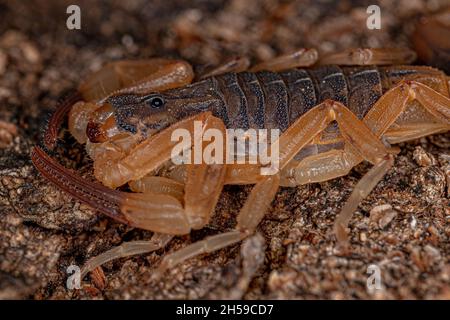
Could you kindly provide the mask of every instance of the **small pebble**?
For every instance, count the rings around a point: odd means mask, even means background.
[[[36,64],[42,59],[38,50],[34,45],[29,42],[25,42],[21,44],[21,49],[23,53],[25,58],[29,63]]]
[[[437,245],[439,242],[440,238],[440,234],[438,230],[433,226],[429,226],[427,230],[430,234],[429,240],[435,245]]]
[[[410,222],[410,227],[413,229],[415,229],[417,224],[417,220],[416,220],[415,216],[412,216]]]
[[[397,211],[393,209],[391,205],[389,204],[385,204],[374,207],[370,212],[370,220],[377,223],[379,227],[381,229],[386,227],[397,215]]]
[[[426,245],[424,248],[424,250],[425,254],[428,259],[427,259],[431,264],[437,262],[441,259],[441,255],[439,250],[431,245]]]
[[[413,158],[415,161],[419,166],[424,167],[437,164],[435,158],[431,154],[426,152],[421,146],[417,146],[414,151],[413,154]]]
[[[420,249],[417,247],[413,247],[410,254],[411,261],[422,271],[424,271],[426,270],[426,266],[424,262],[420,253]]]
[[[366,233],[362,232],[361,234],[360,232],[360,239],[363,243],[364,242],[367,240],[367,236]]]

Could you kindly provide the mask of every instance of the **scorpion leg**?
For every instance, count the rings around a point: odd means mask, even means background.
[[[261,180],[261,165],[243,164],[229,164],[227,167],[227,171],[225,179],[225,184],[237,185],[254,184]]]
[[[80,279],[83,279],[87,274],[103,264],[116,259],[127,257],[133,255],[141,254],[150,252],[155,251],[162,248],[166,246],[173,237],[173,235],[163,234],[159,233],[155,233],[149,241],[135,241],[125,242],[120,245],[98,255],[88,260],[84,265],[81,270],[81,274]]]
[[[381,142],[353,113],[340,103],[328,100],[311,109],[295,122],[283,133],[278,142],[280,154],[279,161],[279,166],[281,170],[284,182],[289,171],[294,166],[292,160],[297,153],[323,131],[332,121],[336,120],[345,136],[344,137],[350,146],[346,146],[346,154],[344,159],[342,154],[327,154],[325,158],[321,159],[315,159],[316,163],[322,166],[332,159],[334,163],[342,162],[336,166],[331,166],[330,170],[336,171],[337,169],[348,172],[353,166],[361,161],[360,154],[361,152],[367,160],[376,163],[383,158],[387,151]],[[260,178],[260,166],[244,164],[246,165],[229,165],[225,183],[230,184],[235,184],[256,183]],[[318,181],[327,180],[325,176],[323,177],[317,176]],[[313,169],[313,163],[306,166]],[[360,151],[355,155],[355,149]],[[324,170],[324,175],[327,171],[328,170]]]
[[[336,150],[308,158],[298,163],[293,160],[288,161],[281,173],[281,184],[290,186],[313,182],[317,182],[344,175],[365,158],[375,164],[375,165],[357,185],[337,220],[335,229],[340,242],[346,241],[346,236],[344,230],[352,213],[363,198],[370,192],[391,166],[393,161],[391,156],[388,156],[388,151],[376,138],[380,138],[404,110],[407,102],[415,97],[422,105],[445,124],[438,127],[433,126],[425,130],[443,130],[446,122],[448,129],[450,99],[421,83],[415,82],[401,84],[388,91],[375,105],[364,119],[364,124],[342,105],[338,107],[340,116],[336,117],[346,142],[344,151]],[[227,181],[239,182],[239,174],[239,168],[228,169]],[[251,175],[256,175],[257,171],[251,171],[246,168],[242,171],[247,173],[247,180],[254,179]],[[297,125],[301,123],[304,125],[313,120],[303,121],[308,118],[299,118]],[[366,138],[371,141],[369,148],[364,146]],[[297,152],[297,147],[287,159]],[[293,130],[294,124],[288,130]],[[371,132],[366,129],[370,128]]]
[[[124,92],[132,92],[138,94],[145,94],[154,91],[160,91],[185,85],[190,83],[194,77],[193,69],[187,62],[180,60],[174,60],[159,58],[144,60],[125,60],[109,63],[95,73],[79,86],[78,90],[82,95],[85,101],[96,101],[104,99],[112,94],[116,94]]]
[[[279,143],[280,156],[279,163],[282,170],[300,150],[317,135],[321,133],[332,121],[336,120],[343,134],[345,140],[354,148],[358,148],[358,152],[371,162],[376,163],[377,173],[385,168],[384,159],[388,153],[384,146],[356,116],[344,106],[338,102],[327,100],[309,111],[286,130],[276,143]],[[280,178],[278,174],[262,178],[256,184],[238,216],[238,222],[236,230],[210,237],[186,247],[165,257],[162,262],[157,275],[183,261],[196,255],[214,251],[240,241],[255,230],[273,199],[280,184]],[[353,208],[356,201],[352,199],[347,207]],[[362,189],[367,190],[366,179],[363,183]],[[378,178],[377,174],[370,174],[369,177]],[[338,221],[342,224],[342,218]]]
[[[250,64],[250,60],[246,57],[235,57],[216,67],[211,70],[207,71],[203,73],[198,77],[200,80],[209,77],[227,73],[232,72],[241,72],[247,70]]]
[[[270,60],[262,62],[254,66],[249,71],[254,72],[266,70],[274,72],[285,70],[292,68],[301,67],[308,67],[316,63],[318,59],[318,53],[316,49],[301,49],[292,53],[280,56]]]
[[[352,147],[354,151],[349,151],[350,155],[356,157],[359,155],[374,164],[374,165],[358,183],[341,211],[337,217],[334,228],[337,239],[343,245],[347,240],[346,228],[351,216],[358,206],[362,199],[367,196],[383,177],[393,164],[393,157],[388,150],[383,144],[361,120],[342,104],[335,102],[333,108],[340,132],[346,142]]]
[[[238,214],[236,230],[209,237],[201,241],[192,244],[184,248],[166,256],[158,269],[155,273],[156,278],[166,270],[190,258],[198,255],[215,251],[238,242],[254,232],[257,226],[267,211],[271,203],[274,198],[279,186],[279,175],[266,176],[266,177],[255,185],[250,194],[243,207]]]
[[[352,146],[357,153],[373,164],[377,164],[384,159],[386,155],[391,151],[387,149],[382,142],[370,129],[363,121],[359,120],[357,116],[342,104],[338,102],[334,102],[333,111],[335,119],[338,124],[340,132],[345,142]]]
[[[190,224],[192,229],[200,229],[207,223],[215,208],[223,187],[226,173],[226,166],[224,163],[224,154],[218,159],[205,158],[206,154],[203,152],[204,159],[201,162],[201,164],[188,164],[187,168],[184,200],[186,215]],[[225,137],[225,125],[221,119],[212,116],[206,119],[205,129],[214,128],[214,130],[220,130],[221,137]],[[225,150],[225,142],[223,138],[222,141],[214,141],[220,144],[221,150]],[[194,145],[202,145],[202,139],[199,135],[198,141],[194,141]],[[203,142],[203,146],[202,150],[206,150],[208,142]],[[216,154],[219,150],[215,150]]]
[[[344,244],[347,242],[348,237],[346,229],[352,215],[364,198],[371,192],[392,166],[394,162],[394,159],[392,155],[386,155],[386,157],[371,168],[361,179],[356,185],[350,196],[335,221],[334,230],[336,237],[339,243]]]
[[[314,49],[301,49],[292,53],[280,56],[270,60],[259,63],[254,66],[249,70],[252,72],[266,70],[275,72],[297,67],[307,67],[313,65],[318,59],[318,52]],[[203,79],[211,76],[215,76],[230,72],[241,72],[247,70],[250,64],[248,57],[240,57],[238,58],[234,58],[200,76],[199,79]]]
[[[408,82],[410,88],[415,95],[415,97],[419,103],[439,121],[450,124],[450,99],[442,94],[423,84],[415,81]]]
[[[388,152],[383,144],[370,130],[366,125],[353,114],[350,110],[340,103],[332,100],[326,100],[306,113],[287,129],[279,139],[280,159],[279,157],[280,168],[284,169],[287,164],[291,161],[298,152],[316,136],[324,130],[331,122],[336,120],[339,126],[340,131],[345,141],[356,149],[361,156],[373,163],[378,163]]]
[[[389,140],[391,126],[405,109],[409,101],[416,100],[431,114],[443,125],[435,125],[422,128],[412,128],[412,134],[416,135],[421,132],[425,135],[440,129],[441,130],[448,126],[450,121],[450,99],[427,86],[419,82],[413,81],[406,81],[401,83],[384,94],[375,104],[363,119],[363,121],[378,138],[385,134]],[[402,134],[408,134],[401,127]]]
[[[370,127],[375,136],[381,136],[405,109],[407,102],[416,99],[420,102],[422,106],[439,120],[443,122],[448,126],[450,122],[450,99],[421,83],[413,81],[403,83],[387,92],[375,105],[366,116],[363,121]],[[393,164],[393,156],[387,155],[383,160],[379,162],[359,181],[338,217],[334,228],[338,241],[342,243],[347,240],[347,235],[345,229],[350,219],[351,215],[356,209],[361,200],[370,193],[370,192],[383,177]]]
[[[276,143],[279,143],[280,156],[279,159],[279,165],[282,172],[282,176],[287,176],[284,173],[285,167],[292,161],[293,157],[315,137],[325,130],[329,123],[333,121],[334,117],[331,112],[332,102],[327,101],[318,105],[306,113],[301,117],[287,129]],[[248,184],[257,183],[261,178],[261,166],[257,165],[243,164],[228,165],[225,184]]]
[[[363,160],[353,152],[349,152],[350,147],[347,143],[342,150],[333,150],[308,157],[300,161],[291,160],[285,168],[281,172],[281,185],[292,187],[304,184],[327,181],[348,174],[351,169],[360,162]]]
[[[386,141],[391,144],[395,144],[420,138],[426,136],[445,132],[449,130],[449,126],[444,124],[434,123],[420,123],[419,125],[417,124],[408,125],[402,124],[402,126],[398,128],[389,128],[387,132],[383,135]]]
[[[284,169],[293,158],[305,145],[326,128],[328,124],[335,120],[338,124],[341,134],[348,145],[347,150],[347,156],[359,162],[358,157],[362,157],[376,165],[367,175],[373,179],[363,179],[353,193],[355,195],[350,197],[349,204],[345,206],[346,211],[339,215],[338,224],[335,230],[345,230],[346,217],[349,215],[348,211],[358,205],[363,196],[371,191],[382,176],[379,172],[385,172],[389,169],[389,165],[392,161],[388,150],[383,144],[370,130],[366,125],[353,114],[350,110],[340,103],[335,101],[327,100],[309,111],[288,128],[280,138],[280,168]],[[338,240],[341,242],[346,240],[345,232],[338,232]],[[343,165],[344,169],[349,169],[353,162],[349,161],[348,164]],[[331,170],[336,170],[336,167],[332,167]],[[379,179],[375,183],[375,178]],[[323,174],[327,173],[326,169]]]
[[[393,88],[382,97],[381,97],[362,121],[371,129],[372,136],[379,137],[385,133],[403,111],[409,101],[416,100],[431,114],[439,121],[444,123],[448,129],[450,122],[450,99],[427,86],[419,82],[413,81],[406,81]],[[366,174],[356,186],[349,199],[342,210],[336,221],[335,230],[338,239],[341,243],[346,241],[347,237],[345,230],[352,213],[357,207],[359,203],[376,185],[393,165],[393,157],[386,153],[383,159],[379,161],[382,149],[378,147],[378,151],[374,148],[363,150],[359,145],[352,142],[358,136],[354,134],[347,135],[350,127],[346,128],[340,124],[341,132],[346,140],[355,148],[359,154],[376,165]],[[369,153],[373,153],[372,159],[369,158]],[[364,135],[359,137],[368,137]],[[355,122],[347,122],[350,124]]]
[[[404,48],[379,48],[365,49],[359,48],[357,49],[350,49],[337,53],[333,53],[326,55],[319,60],[319,64],[324,65],[334,64],[339,65],[383,65],[406,64],[412,63],[416,58],[416,53],[410,49]]]
[[[184,187],[183,183],[174,180],[169,178],[156,176],[149,176],[149,175],[137,180],[128,182],[130,189],[134,192],[144,193],[163,194],[167,194],[173,197],[182,202],[184,197]]]

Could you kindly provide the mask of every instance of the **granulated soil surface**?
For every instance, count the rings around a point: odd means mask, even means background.
[[[325,182],[279,190],[269,212],[260,225],[257,234],[244,242],[207,255],[196,257],[172,269],[159,279],[152,279],[151,274],[165,255],[207,236],[231,229],[251,187],[226,186],[222,193],[215,214],[208,226],[189,235],[176,237],[167,247],[150,254],[120,259],[103,265],[104,278],[89,276],[83,281],[81,290],[66,290],[67,266],[82,265],[87,259],[126,241],[149,239],[153,233],[118,224],[74,200],[48,183],[33,167],[29,155],[59,97],[78,84],[80,80],[106,62],[119,59],[156,56],[182,58],[199,68],[206,65],[216,65],[232,56],[247,55],[256,62],[303,47],[316,47],[322,52],[336,51],[351,47],[371,47],[408,46],[414,22],[421,15],[450,5],[448,1],[380,1],[383,29],[370,31],[365,26],[367,6],[375,1],[305,1],[293,3],[275,0],[253,1],[140,1],[77,1],[82,13],[82,30],[68,30],[66,9],[73,1],[36,1],[0,1],[0,298],[63,299],[201,299],[224,298],[267,299],[450,299],[449,239],[450,134],[441,134],[401,144],[394,167],[358,209],[350,223],[351,251],[340,251],[331,232],[334,219],[356,183],[371,166],[366,163],[356,166],[348,176]],[[92,164],[81,146],[66,134],[64,142],[58,147],[59,161],[87,177],[92,173]],[[381,274],[381,289],[371,291],[366,288],[369,265],[379,266]]]

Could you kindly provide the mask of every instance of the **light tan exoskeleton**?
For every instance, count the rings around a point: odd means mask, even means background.
[[[360,202],[376,185],[393,165],[395,150],[388,145],[450,130],[449,78],[441,71],[428,67],[402,65],[414,60],[414,52],[400,49],[356,49],[323,57],[318,63],[318,53],[311,49],[299,51],[255,66],[247,72],[248,59],[234,60],[210,72],[191,84],[194,77],[191,67],[186,62],[161,59],[116,62],[108,65],[80,86],[78,95],[71,98],[55,114],[45,138],[45,144],[49,149],[54,144],[59,123],[69,109],[69,130],[80,143],[86,143],[87,152],[94,161],[94,174],[103,185],[86,181],[57,163],[40,146],[34,149],[32,159],[37,169],[52,182],[73,196],[115,219],[132,226],[156,232],[151,240],[126,243],[88,261],[81,276],[103,263],[119,257],[153,251],[166,245],[174,235],[182,235],[203,227],[209,220],[225,184],[255,184],[238,216],[235,230],[210,237],[165,256],[158,271],[162,271],[196,255],[213,251],[238,242],[254,232],[274,198],[279,186],[293,186],[324,181],[345,175],[356,165],[366,159],[374,165],[358,183],[336,220],[334,231],[339,242],[345,243],[347,223]],[[224,132],[226,128],[278,128],[282,132],[279,139],[279,173],[272,175],[260,175],[260,164],[195,164],[175,166],[171,163],[171,151],[177,142],[171,142],[171,132],[181,127],[193,134],[195,120],[202,121],[202,129],[214,128]],[[126,184],[132,192],[115,190]]]

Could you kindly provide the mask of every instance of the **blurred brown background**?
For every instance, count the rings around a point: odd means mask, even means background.
[[[349,176],[324,183],[280,190],[270,213],[260,226],[261,238],[254,238],[245,246],[237,245],[209,255],[195,258],[172,270],[160,281],[150,280],[152,270],[164,255],[208,235],[233,227],[236,215],[251,187],[226,187],[211,224],[203,230],[173,240],[167,248],[151,254],[118,260],[104,265],[105,282],[86,279],[82,291],[66,291],[66,267],[72,264],[81,266],[87,259],[125,241],[150,238],[152,233],[132,229],[108,220],[49,185],[31,165],[29,154],[57,101],[63,93],[77,85],[82,78],[110,60],[156,56],[175,57],[189,60],[195,67],[218,64],[231,56],[246,55],[255,61],[263,60],[304,47],[314,47],[323,52],[336,51],[351,47],[376,47],[409,46],[414,23],[421,16],[450,6],[450,0],[344,1],[282,1],[278,0],[222,1],[214,0],[178,1],[159,0],[101,1],[0,1],[0,298],[67,299],[92,298],[296,298],[444,298],[449,299],[450,267],[448,261],[450,228],[448,219],[449,135],[445,134],[403,144],[394,169],[364,202],[351,222],[352,254],[344,255],[337,251],[330,231],[336,214],[355,184],[369,166],[365,164],[358,166]],[[81,147],[66,135],[66,142],[59,147],[60,161],[89,178],[91,166]],[[372,294],[366,290],[367,266],[373,263],[380,265],[383,277],[383,289]],[[381,6],[382,30],[366,29],[367,6],[372,4]],[[68,30],[66,9],[72,3],[81,7],[81,30]],[[381,224],[369,213],[375,206],[387,203],[395,209],[395,214]]]

